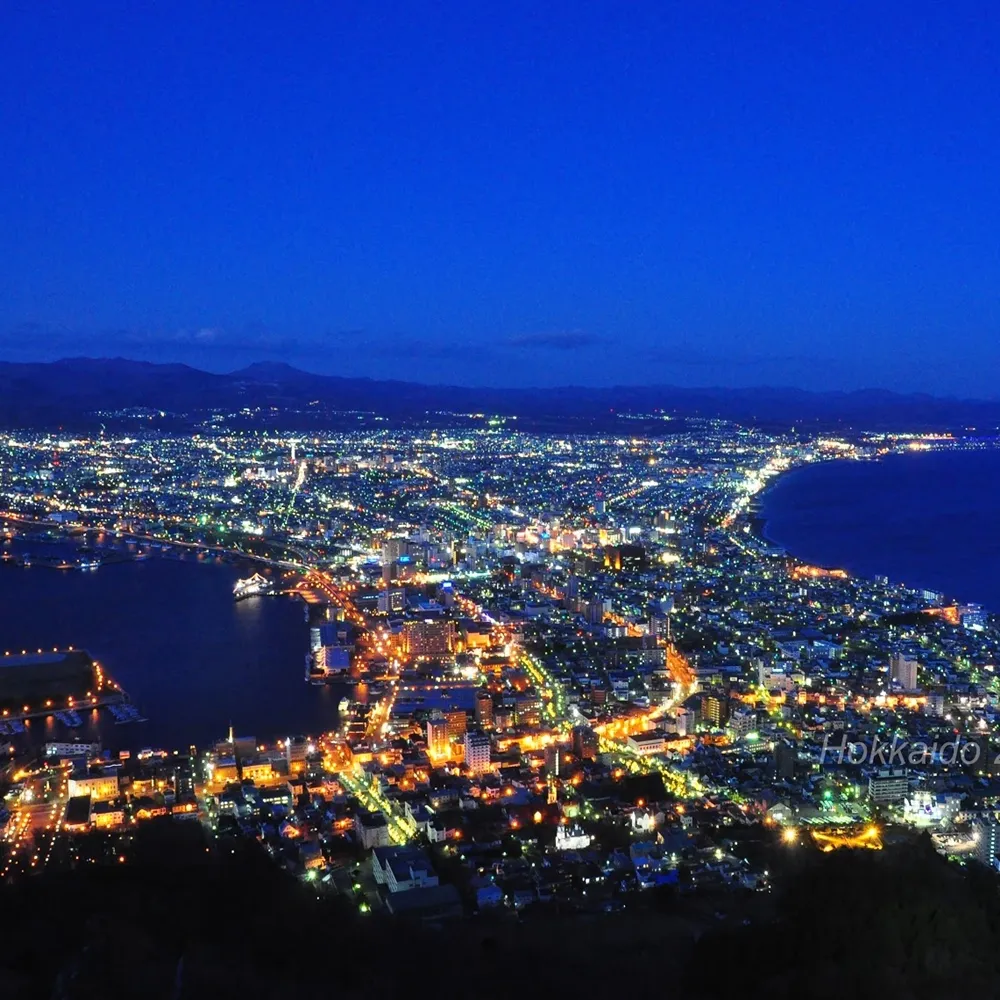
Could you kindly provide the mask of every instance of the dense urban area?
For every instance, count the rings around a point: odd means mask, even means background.
[[[132,867],[149,851],[150,838],[172,836],[210,857],[239,856],[262,880],[277,876],[357,925],[393,919],[421,929],[465,918],[496,930],[547,917],[607,936],[651,914],[673,913],[686,926],[743,926],[769,905],[777,873],[803,855],[933,849],[954,868],[998,865],[1000,780],[996,618],[961,598],[801,563],[765,539],[756,498],[778,474],[805,463],[834,459],[869,461],[906,449],[994,447],[992,441],[946,435],[768,433],[721,421],[644,415],[633,438],[623,416],[620,436],[522,433],[515,418],[464,413],[451,430],[436,419],[400,425],[359,413],[356,429],[306,436],[246,429],[246,414],[215,414],[191,434],[138,430],[156,414],[106,413],[137,428],[76,437],[20,430],[0,440],[3,571],[100,572],[103,561],[212,553],[250,567],[233,599],[301,601],[312,649],[297,684],[334,685],[344,693],[336,730],[307,733],[227,731],[224,705],[214,746],[145,747],[130,695],[101,670],[99,649],[0,650],[0,733],[7,744],[0,876],[8,893],[62,872]],[[74,738],[82,710],[110,712],[138,742],[126,750]],[[33,743],[30,720],[53,715],[65,726],[62,742]],[[44,556],[52,539],[73,545]]]

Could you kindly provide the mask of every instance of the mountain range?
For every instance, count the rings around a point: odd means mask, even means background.
[[[260,362],[230,373],[211,373],[181,364],[159,364],[121,359],[70,358],[53,362],[26,363],[0,362],[0,426],[84,426],[113,419],[116,413],[137,408],[159,410],[183,419],[202,419],[208,411],[245,412],[248,420],[258,418],[269,426],[302,420],[312,424],[353,411],[373,412],[397,420],[435,415],[480,413],[516,416],[527,426],[574,429],[621,426],[624,417],[660,412],[681,418],[722,418],[753,425],[899,430],[946,429],[994,433],[1000,424],[1000,401],[958,399],[878,390],[815,392],[793,388],[692,388],[663,385],[532,389],[460,387],[313,374],[282,363]]]

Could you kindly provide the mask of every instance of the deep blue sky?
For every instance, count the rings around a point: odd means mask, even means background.
[[[0,9],[0,357],[21,360],[84,354],[179,360],[219,371],[274,357],[311,370],[481,384],[670,382],[680,384],[794,384],[811,388],[875,386],[994,396],[1000,361],[1000,13],[995,0],[808,2],[464,2],[341,0],[307,3],[6,1]]]

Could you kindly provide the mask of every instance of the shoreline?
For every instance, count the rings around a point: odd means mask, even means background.
[[[767,532],[767,525],[772,518],[767,518],[762,509],[763,501],[778,485],[795,474],[804,470],[829,465],[856,462],[869,462],[882,460],[877,458],[858,459],[838,457],[809,462],[801,462],[792,466],[773,477],[761,491],[755,495],[749,511],[742,516],[749,526],[750,534],[762,546],[781,548],[787,556],[803,563],[808,561],[791,552],[786,545],[770,537]],[[826,569],[840,567],[820,567]]]
[[[774,476],[755,497],[751,506],[741,518],[749,528],[749,533],[756,543],[764,548],[780,549],[784,557],[804,565],[812,565],[825,570],[844,570],[854,577],[870,581],[880,576],[887,577],[891,583],[913,591],[926,591],[939,594],[947,601],[957,604],[979,604],[990,614],[996,613],[995,602],[988,595],[961,597],[967,588],[932,582],[921,582],[910,574],[899,576],[891,571],[867,572],[851,569],[843,563],[838,565],[828,560],[823,561],[810,559],[793,550],[791,546],[775,538],[769,527],[776,517],[765,514],[762,505],[775,488],[792,474],[808,468],[853,462],[883,463],[886,458],[903,458],[928,455],[969,454],[967,449],[937,448],[929,451],[894,451],[884,455],[860,458],[834,457],[819,461],[798,463]],[[982,451],[998,451],[996,446]],[[970,581],[972,590],[976,590],[974,581]]]

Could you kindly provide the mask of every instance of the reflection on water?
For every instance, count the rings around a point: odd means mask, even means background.
[[[61,571],[44,566],[0,567],[0,650],[74,646],[87,649],[126,690],[148,722],[118,726],[107,712],[92,712],[77,729],[70,729],[51,717],[30,722],[32,739],[99,739],[110,749],[145,746],[186,747],[191,743],[202,745],[225,734],[231,721],[238,734],[270,739],[296,733],[314,733],[335,727],[341,688],[308,685],[304,680],[304,660],[310,644],[302,606],[286,597],[263,597],[233,602],[232,585],[247,569],[191,556],[183,558],[154,558],[141,562],[106,562],[96,571]],[[45,543],[32,541],[30,546],[37,552]]]

